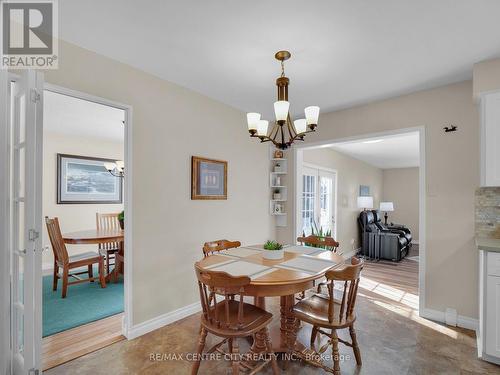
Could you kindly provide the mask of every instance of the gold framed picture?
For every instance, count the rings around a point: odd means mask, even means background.
[[[194,156],[192,156],[191,169],[191,200],[227,200],[227,161],[217,160]]]

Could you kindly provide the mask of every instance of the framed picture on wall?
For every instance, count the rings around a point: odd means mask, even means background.
[[[360,185],[359,190],[359,196],[370,196],[370,186],[364,185]]]
[[[191,171],[191,200],[227,200],[227,161],[214,160],[200,157],[192,156]]]
[[[110,174],[103,165],[107,162],[115,162],[115,160],[109,159],[63,154],[57,154],[57,204],[118,204],[122,203],[122,178],[116,177]]]

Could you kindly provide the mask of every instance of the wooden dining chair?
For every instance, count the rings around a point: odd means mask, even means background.
[[[358,366],[362,365],[361,355],[354,328],[354,322],[356,321],[355,306],[361,272],[363,265],[363,261],[354,257],[351,260],[351,264],[339,269],[330,270],[326,272],[328,291],[328,295],[318,293],[304,299],[297,303],[292,310],[296,318],[302,321],[313,325],[310,342],[312,350],[315,350],[314,345],[318,333],[325,335],[330,339],[316,353],[323,354],[331,343],[332,347],[333,359],[334,367],[330,368],[319,362],[309,359],[312,357],[302,358],[310,362],[316,366],[322,367],[325,371],[331,372],[335,375],[340,375],[340,365],[338,344],[340,342],[353,348],[354,355]],[[349,328],[351,338],[351,342],[340,339],[337,334],[337,329]],[[335,290],[335,286],[340,284],[343,287],[341,291]],[[338,297],[342,298],[335,298],[335,292],[339,293]],[[329,328],[330,332],[325,331]]]
[[[241,243],[238,241],[230,241],[223,239],[222,240],[218,240],[209,242],[206,242],[203,247],[203,254],[205,258],[209,255],[214,254],[212,253],[217,252],[233,248],[241,247]]]
[[[339,242],[335,241],[332,237],[322,237],[311,235],[307,236],[297,238],[297,241],[306,246],[321,247],[328,250],[333,251],[335,254],[339,246]],[[324,281],[317,284],[318,294],[321,289],[321,287],[325,285]],[[301,299],[305,298],[305,290],[298,295],[297,299]],[[313,283],[316,284],[316,282]]]
[[[297,241],[308,246],[318,247],[322,247],[326,249],[331,251],[336,252],[338,247],[339,247],[339,242],[335,241],[332,237],[322,237],[311,235],[308,236],[304,237],[299,237],[298,236]]]
[[[115,266],[112,272],[110,277],[115,283],[119,281],[118,280],[120,274],[124,274],[124,269],[125,263],[123,249],[120,249],[119,251],[115,253]]]
[[[121,230],[118,218],[119,213],[96,213],[96,224],[97,230]],[[113,264],[116,266],[116,254],[120,248],[120,243],[118,242],[99,243],[99,252],[105,255],[106,259],[106,270],[107,274],[110,274],[110,266]],[[112,259],[114,263],[111,263]]]
[[[69,256],[61,233],[58,218],[56,217],[52,219],[45,217],[46,225],[53,251],[54,257],[53,286],[53,291],[56,291],[58,286],[58,280],[62,278],[62,298],[66,298],[68,286],[88,281],[92,282],[97,279],[93,274],[93,265],[98,263],[99,280],[102,288],[106,287],[104,272],[104,257],[100,254],[92,251],[79,254],[73,256]],[[80,268],[86,266],[89,268],[85,271],[69,273],[71,269]],[[87,273],[89,277],[86,279],[81,279],[78,275]],[[76,281],[69,282],[69,277],[76,279]],[[62,269],[62,275],[59,274],[60,269]]]
[[[271,362],[273,374],[280,374],[267,327],[272,320],[272,314],[251,304],[244,303],[243,298],[245,291],[251,280],[248,276],[242,276],[234,277],[224,272],[211,271],[202,269],[199,264],[195,262],[195,272],[197,277],[202,309],[201,324],[196,360],[192,366],[192,375],[196,375],[198,372],[207,334],[210,333],[223,339],[206,352],[211,353],[216,351],[226,354],[220,347],[226,343],[231,356],[232,364],[232,375],[238,375],[240,367],[254,374]],[[259,332],[265,336],[266,350],[262,355],[264,361],[254,367],[248,362],[244,361],[240,362],[238,340]],[[225,296],[221,302],[209,298],[210,290],[214,290],[220,295]],[[234,298],[239,295],[239,300]]]

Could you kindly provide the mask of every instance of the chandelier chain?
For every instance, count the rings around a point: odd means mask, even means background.
[[[284,65],[284,61],[282,59],[281,64],[281,77],[285,77]]]

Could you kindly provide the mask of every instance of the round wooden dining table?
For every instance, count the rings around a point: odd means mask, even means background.
[[[124,256],[124,248],[123,244],[124,240],[124,230],[120,229],[111,229],[107,230],[93,229],[92,230],[88,230],[66,233],[62,235],[63,239],[66,244],[103,244],[116,242],[120,244],[118,254],[123,260]],[[116,266],[111,273],[105,276],[108,283],[112,276],[116,280],[119,273],[123,272],[122,266],[119,270]]]
[[[223,271],[235,276],[244,274],[251,278],[251,284],[245,288],[245,295],[253,296],[255,305],[264,309],[266,305],[266,297],[280,297],[280,323],[277,327],[273,325],[269,328],[274,351],[280,353],[293,351],[302,352],[306,347],[296,339],[299,327],[291,309],[295,303],[295,295],[313,287],[315,280],[322,278],[329,269],[340,267],[344,264],[344,257],[328,250],[303,246],[289,246],[284,248],[284,257],[279,260],[267,260],[262,257],[262,245],[255,245],[223,251],[205,258],[198,263],[203,269],[215,271]],[[264,352],[266,348],[264,330],[255,334],[251,351],[255,353]]]
[[[103,230],[93,229],[91,230],[87,230],[68,233],[63,234],[63,239],[65,243],[70,244],[97,244],[113,242],[124,242],[124,231],[120,229],[118,230]]]

